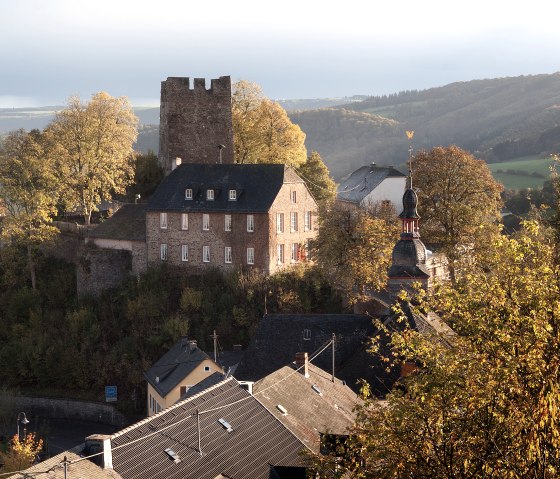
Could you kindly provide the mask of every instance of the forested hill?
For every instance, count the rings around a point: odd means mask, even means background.
[[[339,177],[373,160],[379,164],[403,164],[407,157],[408,141],[404,131],[414,129],[414,148],[429,148],[439,145],[455,144],[490,162],[501,161],[520,156],[560,151],[560,73],[462,82],[421,91],[408,91],[385,96],[372,97],[363,101],[335,107],[307,111],[291,112],[290,117],[307,135],[306,146],[320,153],[335,177]]]

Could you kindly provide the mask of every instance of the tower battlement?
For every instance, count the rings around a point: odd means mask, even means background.
[[[223,76],[217,79],[211,79],[210,88],[206,88],[206,80],[202,78],[194,78],[192,84],[190,77],[169,77],[161,84],[159,161],[166,174],[171,171],[173,161],[178,157],[182,159],[182,163],[217,163],[220,159],[220,145],[226,148],[221,148],[221,159],[223,163],[233,163],[233,142],[231,92],[231,80],[229,76]]]

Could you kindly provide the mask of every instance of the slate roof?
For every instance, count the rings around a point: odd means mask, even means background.
[[[164,179],[150,199],[148,205],[148,211],[180,211],[184,212],[199,211],[228,212],[268,212],[280,189],[284,183],[304,183],[291,168],[278,164],[185,164],[179,165]],[[212,201],[206,200],[206,189],[213,189],[215,197]],[[193,200],[185,200],[185,191],[188,187],[193,190]],[[237,201],[229,201],[229,192],[233,188],[237,193]]]
[[[356,391],[359,389],[356,385],[357,380],[363,378],[373,384],[377,391],[377,383],[382,383],[381,389],[385,391],[388,378],[383,378],[385,367],[366,351],[370,344],[370,338],[377,332],[369,315],[339,314],[270,314],[263,317],[235,373],[235,377],[240,380],[256,381],[293,362],[297,352],[308,352],[310,358],[331,340],[333,332],[336,336],[335,347],[335,376],[346,381],[349,387]],[[312,361],[315,365],[328,372],[332,369],[332,353],[330,347]],[[309,330],[310,339],[304,339],[304,330]],[[351,359],[356,355],[360,356],[359,362]]]
[[[225,477],[240,479],[270,479],[272,466],[303,467],[303,459],[299,453],[306,447],[255,398],[242,388],[232,377],[199,394],[178,403],[153,416],[115,434],[111,438],[113,468],[125,479],[214,479],[221,474]],[[175,463],[164,451],[170,447],[179,457],[181,462]],[[198,446],[199,430],[197,426],[197,409],[199,413],[202,457],[199,453]],[[228,433],[218,420],[224,418],[234,430]]]
[[[210,358],[207,354],[191,342],[181,339],[172,348],[153,364],[151,368],[144,373],[144,377],[159,394],[164,397],[198,366],[203,361]]]
[[[110,217],[89,232],[88,237],[119,240],[146,241],[146,204],[125,204]]]
[[[339,185],[337,194],[339,199],[355,203],[359,203],[384,180],[391,177],[396,177],[401,178],[407,176],[392,167],[385,167],[374,165],[368,165],[360,168],[343,179]]]
[[[3,476],[7,479],[39,478],[44,479],[65,479],[64,468],[62,464],[65,455],[68,461],[75,461],[80,459],[80,453],[83,448],[83,444],[70,450],[47,459],[27,469],[23,473],[19,473],[9,476]],[[92,462],[88,460],[82,460],[67,466],[67,477],[71,479],[122,479],[120,475],[115,471],[110,469],[103,469]]]
[[[318,454],[320,447],[320,434],[325,433],[341,435],[346,434],[348,429],[355,421],[355,414],[352,410],[360,401],[354,392],[337,378],[333,384],[331,374],[326,372],[312,364],[308,366],[309,378],[305,377],[301,370],[296,372],[295,364],[281,368],[254,384],[253,393],[258,399],[270,411],[308,447]],[[287,410],[286,416],[277,408],[279,404]]]

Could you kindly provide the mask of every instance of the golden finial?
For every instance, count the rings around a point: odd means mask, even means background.
[[[414,131],[406,131],[407,138],[411,141],[414,135]]]

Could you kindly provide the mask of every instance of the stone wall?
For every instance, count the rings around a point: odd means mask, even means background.
[[[116,409],[114,405],[86,401],[37,397],[17,396],[15,402],[18,410],[25,411],[28,417],[38,416],[61,419],[76,419],[95,422],[112,425],[118,427],[123,427],[128,424],[126,417]]]
[[[89,295],[98,296],[103,290],[118,286],[124,279],[128,278],[132,270],[132,255],[130,251],[99,248],[91,243],[85,245],[80,249],[76,265],[77,287],[78,296]]]
[[[160,244],[168,244],[168,263],[185,269],[191,272],[200,272],[209,267],[217,267],[223,270],[229,270],[248,267],[247,262],[247,248],[254,247],[254,267],[264,271],[268,273],[269,255],[268,233],[269,229],[269,218],[267,213],[254,214],[254,232],[247,232],[247,213],[231,213],[232,219],[231,231],[225,231],[225,213],[209,213],[210,226],[208,231],[202,230],[203,212],[189,212],[189,226],[188,230],[181,229],[181,213],[167,212],[167,219],[168,224],[166,229],[160,229],[160,212],[148,212],[146,216],[148,264],[161,264],[160,251]],[[203,246],[210,246],[210,262],[205,264],[202,260]],[[189,262],[183,262],[181,256],[181,247],[184,243],[189,249]],[[232,264],[225,263],[224,247],[232,247]]]
[[[219,163],[219,145],[226,146],[221,150],[222,163],[233,163],[233,140],[231,94],[231,81],[229,76],[224,76],[217,79],[212,79],[210,89],[205,88],[205,79],[195,78],[191,89],[189,77],[170,77],[161,83],[160,124],[159,161],[166,174],[171,171],[171,162],[180,157],[183,163]]]

